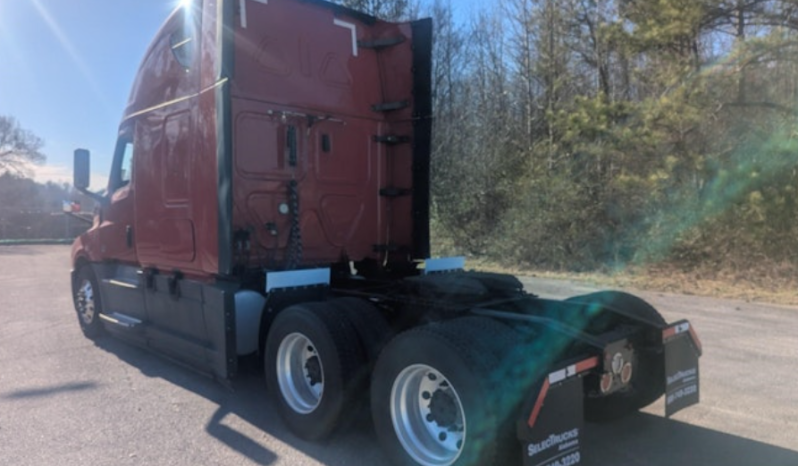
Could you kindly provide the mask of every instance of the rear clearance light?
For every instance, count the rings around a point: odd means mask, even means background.
[[[586,359],[575,364],[570,365],[565,368],[552,372],[545,378],[532,411],[528,420],[529,427],[533,428],[539,415],[545,399],[551,386],[593,369],[599,365],[599,359],[597,356]]]
[[[634,357],[634,353],[630,344],[624,341],[614,343],[604,351],[604,371],[601,375],[598,381],[598,388],[601,395],[606,395],[612,392],[620,389],[628,385],[631,380],[633,371],[632,361]]]
[[[663,342],[682,334],[688,332],[699,355],[702,355],[702,344],[692,325],[687,321],[681,321],[667,328],[662,331],[662,338]]]
[[[606,372],[601,376],[600,383],[600,391],[603,395],[609,393],[612,389],[613,382],[613,378],[612,373]]]
[[[620,375],[622,384],[627,385],[631,380],[633,372],[633,368],[631,362],[626,362],[623,366]]]

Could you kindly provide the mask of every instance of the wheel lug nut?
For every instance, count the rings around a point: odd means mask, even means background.
[[[426,391],[422,393],[422,398],[425,400],[429,400],[431,398],[431,394],[427,391]]]
[[[437,380],[437,376],[433,373],[429,373],[431,374],[428,374],[428,378],[432,381],[433,381]]]
[[[445,442],[447,438],[447,434],[445,432],[441,432],[439,435],[439,440],[443,442],[444,440]]]
[[[433,416],[430,412],[430,414],[427,414],[426,418],[427,422],[433,422]]]

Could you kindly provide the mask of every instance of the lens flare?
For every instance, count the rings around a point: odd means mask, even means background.
[[[58,41],[60,45],[77,67],[80,73],[89,84],[97,97],[103,102],[107,109],[111,108],[108,100],[102,92],[99,84],[93,75],[89,67],[80,55],[75,47],[48,10],[40,3],[40,0],[30,0],[32,4],[41,18],[46,24]]]

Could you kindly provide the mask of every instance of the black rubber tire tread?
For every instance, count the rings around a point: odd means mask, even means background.
[[[101,295],[98,282],[93,271],[91,269],[90,265],[86,264],[78,268],[77,279],[73,291],[73,302],[80,327],[85,337],[94,340],[104,335],[105,331],[103,324],[99,316],[103,308]],[[84,280],[88,280],[91,284],[94,300],[94,315],[91,323],[86,323],[82,318],[79,312],[78,291]]]
[[[527,353],[527,347],[522,336],[508,325],[498,320],[481,316],[467,316],[448,321],[447,324],[470,340],[479,342],[480,346],[490,352],[491,356],[496,362],[491,368],[487,376],[493,389],[503,392],[503,402],[508,403],[513,399],[526,395],[521,393],[533,381],[525,379],[524,375],[529,374],[528,365],[531,359]]]
[[[387,343],[393,338],[394,334],[386,319],[374,305],[362,299],[347,297],[332,300],[328,302],[348,318],[357,331],[359,338],[367,357],[369,370],[374,366],[380,353]]]
[[[453,466],[495,466],[507,464],[501,460],[501,453],[512,448],[518,449],[517,441],[511,436],[505,436],[503,430],[497,428],[499,420],[495,409],[501,398],[501,393],[493,389],[490,375],[499,362],[494,351],[480,340],[471,338],[473,330],[472,324],[457,321],[433,323],[404,332],[392,340],[382,353],[374,370],[371,393],[372,413],[376,433],[388,457],[399,465],[417,466],[416,462],[405,451],[395,433],[390,412],[390,398],[395,379],[405,368],[415,364],[429,365],[444,374],[457,392],[466,411],[467,435],[464,450]]]
[[[665,381],[664,358],[662,354],[652,354],[644,352],[638,352],[637,364],[634,368],[633,376],[628,390],[615,393],[605,397],[585,397],[585,416],[589,421],[600,422],[611,421],[625,416],[647,406],[657,400],[665,392]],[[661,327],[667,324],[665,320],[657,310],[647,302],[636,296],[624,292],[614,291],[604,291],[570,298],[566,301],[592,302],[604,304],[639,315],[648,325],[655,324]],[[626,317],[619,315],[614,315],[615,319],[607,319],[606,325],[611,326],[620,324]]]
[[[364,351],[366,359],[353,382],[357,387],[353,389],[360,395],[354,401],[351,412],[352,416],[352,422],[356,424],[370,423],[370,385],[372,370],[382,350],[393,337],[394,333],[388,323],[378,309],[370,303],[358,298],[347,297],[332,300],[327,302],[338,312],[342,313],[353,325],[357,331],[358,339]]]
[[[515,438],[516,422],[526,398],[530,393],[530,387],[538,379],[534,365],[538,361],[534,354],[530,354],[530,348],[523,335],[512,328],[509,323],[483,316],[466,316],[448,322],[454,330],[474,341],[491,353],[491,357],[495,362],[486,375],[491,392],[498,395],[493,401],[492,407],[497,438],[496,458],[499,465],[522,464],[521,450]]]
[[[458,331],[464,332],[468,337],[477,340],[488,349],[495,358],[499,360],[505,357],[508,350],[519,340],[519,336],[512,328],[500,321],[489,317],[477,316],[472,315],[458,318],[446,322],[447,325]]]
[[[288,307],[278,314],[271,325],[265,345],[264,367],[268,392],[286,425],[299,437],[308,440],[319,440],[330,436],[346,422],[342,417],[352,406],[363,385],[366,362],[365,354],[358,340],[356,329],[348,319],[326,303],[305,303]],[[284,401],[277,378],[276,362],[279,346],[285,337],[295,332],[302,333],[314,343],[324,369],[324,391],[318,407],[310,413],[304,414],[295,411]]]

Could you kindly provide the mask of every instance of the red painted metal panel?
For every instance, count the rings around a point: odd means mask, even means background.
[[[135,239],[141,266],[170,271],[179,268],[187,277],[209,277],[218,270],[217,218],[216,187],[218,182],[216,169],[217,103],[214,91],[217,55],[216,38],[216,21],[217,9],[214,3],[196,1],[193,7],[178,9],[165,23],[149,48],[135,81],[126,115],[127,124],[135,124],[136,169]],[[179,57],[175,44],[187,40],[182,50],[189,50]]]
[[[234,229],[250,231],[254,238],[250,265],[261,256],[268,256],[276,269],[288,264],[289,233],[292,222],[300,222],[303,263],[322,264],[344,259],[357,260],[368,258],[382,259],[384,253],[374,251],[377,245],[395,244],[408,249],[412,246],[411,196],[388,199],[379,195],[382,188],[412,189],[412,145],[389,146],[375,141],[375,137],[387,135],[411,136],[411,107],[393,112],[375,111],[373,107],[392,100],[412,102],[412,52],[410,48],[410,27],[379,22],[369,25],[329,9],[290,0],[274,0],[267,3],[248,2],[245,17],[236,23],[235,72],[232,88],[234,124],[235,195]],[[358,42],[402,36],[401,53],[361,47]],[[290,181],[298,182],[299,214],[286,209],[291,206]],[[290,133],[296,134],[296,164],[290,164]]]

